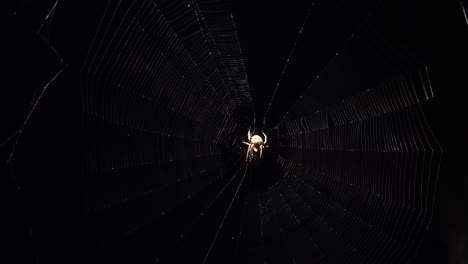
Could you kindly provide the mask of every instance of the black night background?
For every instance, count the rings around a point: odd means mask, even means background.
[[[467,1],[343,0],[288,1],[178,0],[41,1],[7,1],[3,12],[3,84],[0,94],[1,131],[2,245],[1,263],[374,263],[468,263],[467,196],[467,140],[468,34]],[[246,162],[248,128],[255,134],[269,136],[263,155]]]

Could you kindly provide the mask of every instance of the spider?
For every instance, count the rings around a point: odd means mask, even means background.
[[[248,145],[246,157],[246,162],[250,162],[253,160],[255,153],[259,153],[260,160],[263,156],[263,150],[266,146],[267,141],[267,137],[265,133],[262,132],[263,136],[264,134],[265,141],[263,141],[262,137],[258,135],[255,135],[251,136],[250,128],[249,127],[248,134],[248,142],[243,141],[244,144]]]

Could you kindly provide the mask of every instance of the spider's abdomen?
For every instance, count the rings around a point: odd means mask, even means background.
[[[255,135],[251,137],[251,142],[249,143],[256,144],[261,144],[263,143],[263,139],[259,136],[257,135]]]

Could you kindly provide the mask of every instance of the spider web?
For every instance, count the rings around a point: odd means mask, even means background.
[[[170,253],[181,247],[204,263],[217,258],[227,245],[234,243],[236,257],[249,258],[242,246],[245,213],[248,209],[249,193],[247,186],[241,191],[248,169],[242,173],[241,153],[237,147],[239,138],[232,136],[250,121],[239,122],[242,109],[253,109],[245,68],[232,14],[225,3],[217,1],[120,1],[109,3],[82,70],[82,89],[84,97],[86,146],[83,166],[88,184],[87,207],[101,239],[109,242],[130,239],[124,248],[136,248],[144,254],[152,253],[161,263],[177,257]],[[427,67],[371,34],[376,29],[368,27],[370,14],[345,41],[342,49],[337,51],[310,86],[280,121],[272,134],[278,134],[276,167],[282,179],[250,203],[258,213],[258,229],[253,236],[257,243],[279,247],[278,255],[293,263],[304,263],[314,260],[330,263],[401,262],[408,258],[420,241],[431,219],[441,149],[433,135],[422,111],[421,104],[433,98]],[[340,88],[344,82],[336,83],[336,77],[349,70],[346,66],[354,68],[358,76],[345,81],[351,86],[362,86],[357,90],[350,90],[339,103],[321,91]],[[226,242],[225,221],[237,213],[241,216],[239,230],[232,238],[233,242]],[[380,65],[379,76],[364,84],[370,65]],[[357,63],[352,59],[370,51],[376,53]],[[205,221],[212,223],[210,228],[203,226],[203,234],[193,230]],[[152,244],[146,241],[158,234],[164,234],[164,239]],[[298,41],[298,37],[279,80],[278,87]],[[274,261],[268,252],[264,254],[267,261]],[[384,51],[397,55],[383,58]],[[162,232],[163,226],[171,226],[170,230]],[[308,34],[302,26],[299,34]],[[226,195],[224,202],[218,200]]]
[[[201,263],[230,259],[241,262],[269,263],[401,263],[411,259],[431,221],[437,182],[437,175],[442,150],[424,114],[424,106],[435,98],[427,66],[378,34],[380,24],[369,14],[344,40],[343,46],[335,51],[304,92],[283,116],[268,115],[283,76],[286,82],[300,49],[294,51],[302,35],[309,34],[306,23],[312,12],[308,12],[274,90],[262,126],[269,116],[277,124],[267,133],[271,147],[267,161],[279,180],[264,190],[255,190],[254,177],[265,172],[260,165],[245,165],[245,150],[240,145],[247,128],[256,121],[245,64],[234,19],[229,4],[216,0],[185,1],[179,0],[150,1],[122,0],[108,2],[89,48],[79,76],[82,96],[82,171],[86,212],[92,232],[98,238],[101,250],[113,255],[113,260],[141,263],[175,263],[179,261]],[[53,73],[36,93],[22,125],[6,143],[13,143],[9,163],[25,126],[47,88],[66,68],[61,56],[57,56]],[[56,1],[37,33],[47,39],[58,1]],[[346,72],[355,73],[351,78]]]

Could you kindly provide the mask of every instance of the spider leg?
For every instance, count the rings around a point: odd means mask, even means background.
[[[244,141],[241,143],[243,143],[250,146],[250,143]]]
[[[260,158],[261,160],[263,156],[262,152],[263,154],[262,150],[263,152],[263,146],[262,144],[259,148],[260,150],[259,156],[260,154]]]
[[[246,160],[248,162],[252,161],[254,155],[253,150],[254,152],[254,145],[252,144],[250,144],[248,148]]]
[[[264,135],[265,139],[264,144],[268,143],[267,142],[267,137],[265,133],[263,132],[261,133]]]
[[[248,140],[250,143],[251,139],[251,135],[250,128],[249,126],[248,135]]]
[[[250,143],[249,146],[247,149],[246,158],[246,162],[249,162],[250,150]]]

